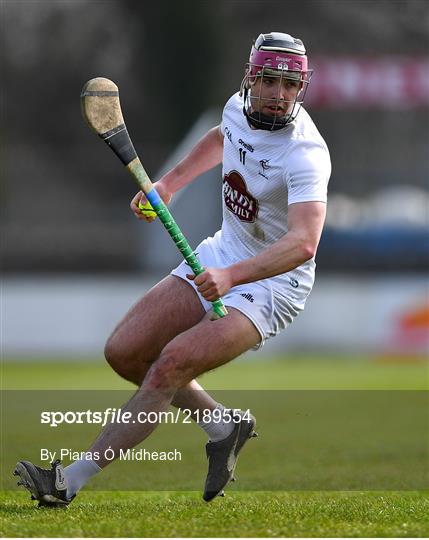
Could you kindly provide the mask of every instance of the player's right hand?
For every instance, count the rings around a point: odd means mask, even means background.
[[[130,207],[136,218],[147,222],[151,222],[155,220],[157,216],[151,216],[145,215],[139,207],[139,204],[144,205],[148,203],[147,199],[142,191],[139,191],[133,198],[130,203]],[[168,192],[161,182],[156,182],[154,185],[159,195],[162,199],[167,206],[172,199],[172,193]]]

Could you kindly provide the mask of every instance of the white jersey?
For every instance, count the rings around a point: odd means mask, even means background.
[[[287,233],[288,204],[312,201],[327,202],[327,187],[331,171],[329,151],[326,144],[307,112],[302,107],[297,117],[290,125],[277,131],[251,129],[243,112],[243,100],[237,92],[229,99],[224,108],[221,125],[221,130],[224,137],[223,166],[223,222],[221,231],[216,234],[219,245],[228,264],[254,256]],[[290,272],[269,278],[270,286],[277,297],[292,287],[298,289],[307,296],[311,289],[314,281],[315,263],[313,258]]]
[[[223,228],[212,237],[203,240],[196,249],[202,264],[207,267],[225,267],[258,254],[287,233],[288,204],[312,201],[327,201],[327,187],[331,169],[329,153],[325,143],[306,111],[302,109],[295,120],[285,128],[274,132],[251,129],[243,112],[243,100],[236,93],[227,103],[223,112],[221,130],[224,136],[223,171]],[[260,345],[287,327],[303,308],[314,282],[315,263],[313,258],[290,272],[248,284],[232,287],[223,298],[225,305],[241,312],[251,320],[261,336]],[[189,266],[184,261],[171,273],[185,280],[197,291],[194,281],[187,278]],[[211,308],[211,304],[200,295],[201,302],[206,312]]]

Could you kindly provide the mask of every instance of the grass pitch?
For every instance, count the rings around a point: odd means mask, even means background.
[[[229,489],[225,498],[218,498],[208,505],[201,500],[201,492],[191,491],[160,492],[138,491],[83,491],[67,510],[37,509],[26,491],[10,490],[0,492],[0,535],[11,537],[262,537],[424,537],[429,535],[429,491],[257,491],[253,490],[239,491]],[[250,360],[239,360],[203,377],[201,381],[205,387],[215,389],[340,390],[428,390],[428,363],[407,361],[397,362],[375,361],[368,359],[329,359],[325,358],[265,359],[252,355]],[[2,371],[2,388],[20,391],[23,400],[32,394],[24,391],[32,389],[131,389],[130,385],[116,377],[102,362],[3,362]],[[240,478],[240,470],[246,470],[246,462],[263,471],[264,463],[256,451],[244,452],[238,467],[239,484],[245,484],[247,478]],[[371,464],[359,461],[357,457],[354,467],[368,469]],[[328,453],[328,460],[336,464],[340,456]],[[132,463],[130,474],[146,464]],[[118,463],[118,470],[125,471],[124,464]],[[282,424],[287,429],[287,418]],[[396,475],[404,474],[399,468]],[[285,450],[284,461],[289,458]],[[204,478],[198,479],[202,485]]]
[[[85,491],[67,510],[34,509],[22,493],[3,493],[0,497],[2,520],[2,535],[12,537],[205,537],[426,537],[429,525],[429,503],[426,495],[419,493],[403,493],[283,492],[246,492],[236,493],[207,505],[202,501],[199,493],[191,492],[186,493],[90,492]]]

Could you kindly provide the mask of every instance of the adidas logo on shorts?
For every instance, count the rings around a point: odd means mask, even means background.
[[[248,293],[241,293],[241,296],[245,298],[252,303],[254,302],[254,296],[253,298],[252,294]]]

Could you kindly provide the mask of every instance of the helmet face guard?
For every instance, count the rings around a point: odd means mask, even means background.
[[[243,111],[250,124],[255,128],[273,131],[284,128],[295,119],[302,105],[312,73],[308,68],[304,47],[301,41],[291,37],[287,34],[274,33],[268,34],[261,34],[252,47],[249,62],[246,66],[246,73],[240,86],[240,95],[244,95],[244,104]],[[277,97],[272,97],[267,98],[262,96],[262,86],[259,84],[259,92],[253,93],[256,82],[265,78],[275,79],[277,91]],[[298,91],[292,100],[280,99],[280,91],[282,86],[287,79],[298,83]],[[264,106],[269,104],[274,109],[286,113],[282,116],[276,114],[270,115],[263,114],[261,111]]]

